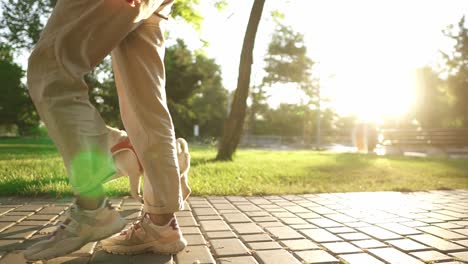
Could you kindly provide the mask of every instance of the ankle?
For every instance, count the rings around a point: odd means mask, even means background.
[[[95,210],[101,207],[102,203],[103,203],[105,198],[103,197],[88,197],[78,196],[76,200],[76,203],[79,207],[80,208],[84,210]]]
[[[168,224],[171,219],[175,217],[174,213],[166,214],[157,214],[147,213],[151,222],[156,225],[161,226]]]

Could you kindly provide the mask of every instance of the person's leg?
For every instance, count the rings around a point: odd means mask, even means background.
[[[113,66],[120,104],[121,116],[128,135],[142,164],[144,172],[144,211],[152,215],[151,219],[156,223],[165,224],[173,217],[173,213],[181,209],[183,205],[180,187],[180,178],[174,129],[171,117],[167,107],[165,88],[164,47],[164,29],[166,20],[155,14],[145,21],[122,41],[117,48],[112,51]]]
[[[159,253],[176,253],[182,250],[187,244],[177,224],[174,213],[183,208],[183,204],[174,127],[167,107],[165,89],[164,52],[164,29],[165,19],[155,14],[145,21],[136,29],[127,36],[112,53],[113,65],[118,92],[122,119],[130,139],[142,164],[144,172],[144,217],[138,221],[128,229],[117,235],[100,242],[103,249],[111,253],[126,254],[135,254],[147,251],[151,251]]]
[[[149,17],[161,4],[164,0],[143,0],[143,3],[132,7],[124,0],[59,0],[36,46],[29,59],[28,72],[28,89],[40,116],[64,160],[69,178],[78,199],[78,206],[70,212],[70,216],[50,239],[34,245],[25,252],[25,256],[31,260],[44,259],[66,254],[79,248],[88,242],[100,239],[113,234],[123,227],[124,222],[118,218],[118,213],[111,210],[107,203],[103,201],[102,182],[115,173],[107,141],[108,130],[99,114],[88,100],[88,89],[83,77],[89,72],[143,20]],[[89,212],[82,209],[96,209]]]

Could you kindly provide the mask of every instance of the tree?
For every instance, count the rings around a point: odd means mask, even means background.
[[[192,137],[192,129],[194,125],[199,125],[202,137],[216,137],[220,135],[221,127],[226,114],[225,110],[225,106],[227,99],[226,91],[222,85],[221,73],[220,66],[216,64],[214,60],[209,58],[203,52],[194,52],[189,49],[182,40],[177,40],[175,45],[167,48],[165,60],[167,77],[166,87],[168,104],[176,130],[177,135],[183,137]]]
[[[0,46],[0,79],[2,96],[0,98],[0,110],[1,114],[0,125],[4,125],[9,126],[16,125],[20,134],[23,135],[28,133],[33,128],[39,124],[39,119],[31,101],[28,95],[25,87],[21,82],[21,80],[24,76],[24,72],[21,67],[13,62],[12,48],[2,43]]]
[[[267,102],[268,97],[262,85],[260,85],[253,88],[250,94],[251,104],[248,110],[248,123],[247,123],[249,134],[257,134],[257,120],[260,116],[261,119],[269,109]]]
[[[315,62],[307,57],[307,49],[304,42],[304,36],[300,33],[296,32],[289,26],[282,24],[283,15],[274,11],[273,16],[276,26],[275,30],[268,48],[268,52],[265,58],[266,65],[264,69],[266,74],[263,80],[263,85],[273,88],[274,85],[289,85],[293,84],[297,88],[303,90],[309,98],[309,101],[303,103],[308,107],[304,108],[303,129],[303,134],[304,142],[309,143],[310,135],[312,131],[310,121],[311,117],[310,106],[314,104],[318,110],[320,107],[319,80],[311,78],[312,74],[312,68]]]
[[[263,80],[263,84],[269,86],[280,83],[284,84],[293,83],[297,84],[298,87],[306,91],[311,88],[310,85],[312,72],[311,72],[314,61],[307,57],[307,49],[304,43],[304,38],[302,34],[293,31],[291,27],[281,24],[277,19],[276,28],[269,45],[267,54],[265,58],[266,65],[264,69],[267,74]]]
[[[440,128],[449,126],[453,120],[452,107],[449,101],[449,97],[444,89],[443,82],[435,72],[430,67],[424,67],[416,71],[416,78],[417,82],[416,87],[416,101],[413,113],[414,117],[410,119],[416,119],[422,128]]]
[[[444,71],[448,77],[446,81],[449,91],[454,99],[454,110],[460,126],[468,127],[468,104],[466,103],[468,100],[468,28],[465,27],[465,15],[459,21],[457,30],[454,29],[453,25],[444,31],[444,34],[455,41],[452,54],[442,53],[445,63],[445,67]]]
[[[222,126],[226,118],[227,91],[222,85],[221,71],[220,66],[216,64],[214,60],[207,58],[203,55],[199,53],[196,60],[197,67],[201,73],[202,77],[201,82],[201,86],[197,93],[191,98],[190,107],[195,114],[195,118],[193,120],[193,125],[199,125],[200,131],[200,137],[205,138],[219,138],[222,133]]]
[[[250,85],[251,69],[253,61],[253,52],[257,30],[263,11],[265,0],[255,0],[252,7],[243,43],[240,60],[237,88],[231,106],[231,111],[225,124],[223,133],[216,158],[218,160],[231,160],[233,154],[238,146],[243,128],[247,105],[246,102],[249,92]]]

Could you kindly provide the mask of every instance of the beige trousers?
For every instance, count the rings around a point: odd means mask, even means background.
[[[86,194],[99,186],[115,172],[108,144],[109,131],[100,115],[90,102],[88,96],[88,88],[83,77],[111,52],[122,119],[127,132],[144,168],[144,208],[146,212],[159,214],[175,212],[183,208],[173,123],[166,104],[164,57],[164,26],[174,0],[144,0],[133,8],[124,0],[59,0],[36,46],[29,59],[28,72],[28,88],[33,101],[52,138],[63,158],[71,184],[77,194]]]

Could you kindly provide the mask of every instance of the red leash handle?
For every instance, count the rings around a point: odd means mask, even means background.
[[[113,155],[125,150],[131,150],[135,155],[137,159],[140,171],[141,172],[143,172],[143,167],[134,148],[131,143],[128,137],[123,141],[118,143],[111,148],[111,152]]]

